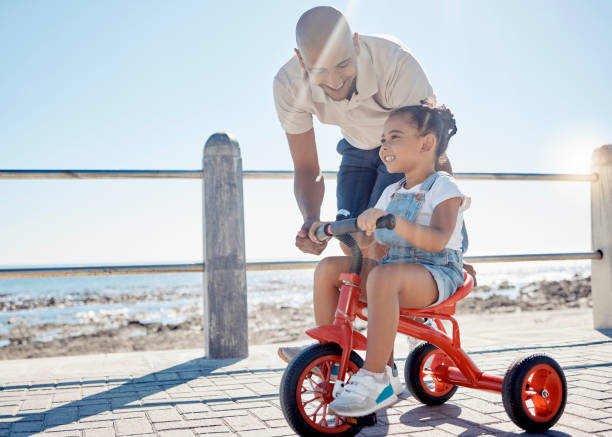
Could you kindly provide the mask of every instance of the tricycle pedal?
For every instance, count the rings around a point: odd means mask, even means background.
[[[346,422],[351,425],[366,426],[372,426],[376,424],[377,422],[377,418],[376,413],[372,413],[370,414],[365,416],[359,417],[345,417]]]

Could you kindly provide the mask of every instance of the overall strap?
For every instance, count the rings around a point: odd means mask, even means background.
[[[420,187],[422,191],[429,191],[437,179],[440,175],[440,172],[436,172],[431,175],[422,183]]]
[[[420,193],[416,194],[412,202],[411,208],[409,208],[409,213],[407,217],[408,220],[414,222],[418,213],[423,205],[425,198],[425,193],[429,191],[439,176],[440,175],[436,172],[431,175],[421,184],[420,189]]]

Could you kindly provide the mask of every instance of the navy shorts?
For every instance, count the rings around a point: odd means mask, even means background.
[[[390,174],[379,157],[379,147],[371,150],[365,150],[356,148],[343,138],[337,145],[337,151],[342,157],[340,168],[337,177],[337,208],[349,211],[352,217],[356,217],[366,209],[375,205],[386,187],[398,181],[404,177],[403,173]]]

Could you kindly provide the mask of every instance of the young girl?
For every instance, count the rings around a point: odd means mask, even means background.
[[[387,187],[375,207],[364,211],[358,218],[358,226],[380,243],[390,247],[380,266],[375,260],[364,260],[362,275],[368,302],[368,338],[366,359],[363,368],[353,376],[343,391],[330,405],[330,409],[342,416],[363,416],[391,405],[398,400],[393,376],[386,365],[391,355],[399,319],[399,307],[421,308],[437,304],[448,298],[463,284],[462,241],[462,212],[469,207],[470,199],[463,194],[452,177],[443,172],[435,173],[435,163],[446,151],[450,137],[456,133],[455,121],[451,112],[444,107],[434,107],[423,101],[424,105],[404,107],[392,112],[385,123],[379,155],[390,173],[405,173],[404,179]],[[315,273],[315,317],[318,325],[333,323],[335,309],[338,301],[339,273],[347,270],[351,260],[347,257],[333,257],[322,260]],[[394,230],[376,230],[375,221],[388,213],[395,214],[397,223]]]

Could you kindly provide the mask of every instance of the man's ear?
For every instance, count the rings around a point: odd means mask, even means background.
[[[300,52],[297,48],[294,48],[294,50],[299,61],[303,69],[306,70],[306,69],[302,56]]]
[[[436,144],[436,138],[434,134],[430,133],[427,133],[423,138],[423,143],[421,149],[422,152],[428,152],[434,148]]]
[[[356,31],[353,36],[353,42],[356,52],[356,53],[358,56],[360,52],[359,41],[359,35]]]

